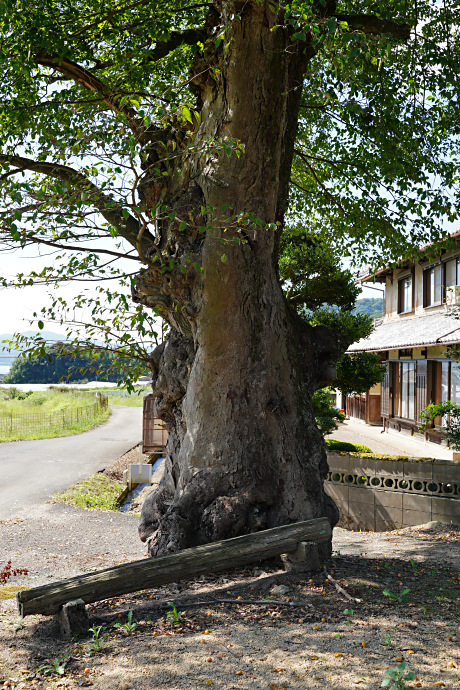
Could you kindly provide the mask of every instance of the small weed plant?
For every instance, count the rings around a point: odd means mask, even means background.
[[[53,661],[38,668],[37,671],[38,673],[42,673],[47,676],[53,675],[64,676],[66,671],[66,665],[69,657],[61,657]]]
[[[89,477],[68,488],[65,493],[53,496],[53,500],[88,510],[118,510],[118,499],[124,487],[101,474],[97,474]]]
[[[17,568],[13,569],[11,559],[6,564],[0,571],[0,585],[3,585],[7,583],[9,579],[13,576],[22,575],[27,575],[29,570],[21,568]]]
[[[101,652],[104,647],[106,643],[106,639],[103,634],[105,630],[105,626],[97,626],[94,624],[89,630],[92,635],[92,639],[90,640],[89,647],[90,653],[96,653]]]
[[[168,612],[166,617],[168,621],[177,626],[182,624],[182,619],[186,612],[178,612],[174,602],[170,601],[171,602],[167,602],[171,610]]]
[[[351,626],[352,622],[352,618],[354,615],[354,610],[352,609],[348,609],[348,608],[343,611],[343,614],[348,617],[347,618],[346,624]]]
[[[404,690],[407,688],[406,681],[410,681],[415,679],[416,673],[410,672],[404,675],[406,664],[403,660],[398,666],[391,669],[387,669],[385,672],[385,677],[381,684],[381,687],[385,687],[389,690]]]
[[[387,597],[392,601],[401,604],[406,603],[407,601],[410,590],[409,588],[404,588],[399,594],[393,592],[388,589],[383,590],[383,595]]]
[[[383,646],[392,647],[393,645],[393,643],[390,635],[389,634],[385,634],[384,637],[383,642],[381,643]]]
[[[128,621],[125,623],[118,623],[114,624],[115,629],[116,628],[121,629],[127,632],[133,632],[138,628],[137,623],[133,623],[133,611],[129,611],[128,614]]]

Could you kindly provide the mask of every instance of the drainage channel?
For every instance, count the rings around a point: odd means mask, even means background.
[[[130,492],[129,492],[121,506],[120,505],[119,511],[125,513],[129,512],[132,504],[135,500],[142,492],[146,488],[150,486],[146,482],[138,485]],[[152,477],[156,470],[161,464],[164,460],[163,456],[156,461],[152,467]]]

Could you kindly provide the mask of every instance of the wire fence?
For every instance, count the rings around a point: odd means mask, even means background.
[[[98,394],[96,402],[92,404],[80,407],[71,407],[49,413],[39,412],[28,412],[24,414],[19,414],[16,412],[6,412],[2,411],[0,414],[0,437],[17,437],[23,434],[29,435],[46,431],[55,432],[65,429],[76,427],[85,422],[99,419],[108,405],[108,397]]]

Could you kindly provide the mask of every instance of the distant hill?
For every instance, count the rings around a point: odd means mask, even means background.
[[[43,339],[47,341],[56,341],[65,340],[65,336],[51,331],[44,330],[40,331],[29,330],[27,331],[21,332],[21,335],[28,337],[33,337],[39,333]],[[13,337],[13,333],[0,333],[0,353],[3,351],[7,351],[7,346],[1,342],[7,340],[11,340]],[[19,352],[22,351],[19,347],[15,349]],[[13,353],[13,349],[11,352]]]
[[[375,320],[383,315],[383,298],[362,298],[357,300],[355,308],[353,310],[353,314],[366,314],[372,316]]]

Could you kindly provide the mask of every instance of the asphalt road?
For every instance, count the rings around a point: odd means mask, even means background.
[[[20,515],[29,509],[45,502],[54,494],[67,488],[72,484],[99,471],[139,443],[142,435],[142,408],[130,407],[112,406],[112,413],[108,421],[94,429],[78,435],[41,440],[35,440],[0,443],[0,519],[9,519]]]

